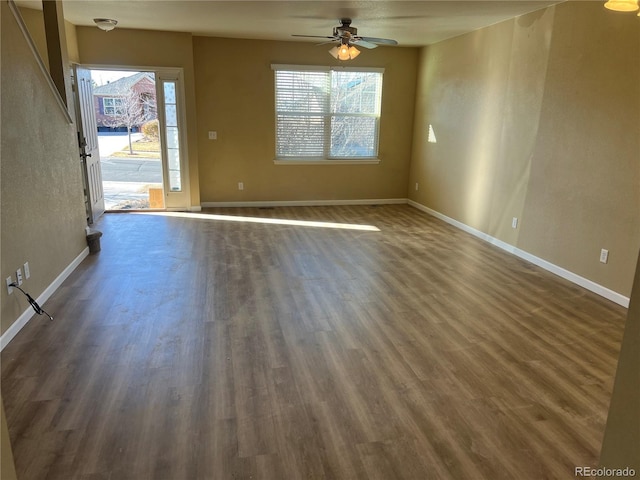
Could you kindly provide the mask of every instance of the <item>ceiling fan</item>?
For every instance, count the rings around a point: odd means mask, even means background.
[[[335,46],[328,52],[339,60],[346,60],[353,59],[361,52],[354,47],[357,45],[369,49],[375,48],[379,45],[396,45],[399,43],[395,40],[382,38],[357,36],[357,28],[351,26],[352,19],[348,18],[343,18],[339,20],[341,25],[333,28],[333,36],[301,35],[291,35],[295,37],[319,38],[328,39],[326,43],[339,42],[339,46]]]

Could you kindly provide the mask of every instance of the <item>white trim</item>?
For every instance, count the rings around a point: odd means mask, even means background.
[[[190,212],[200,212],[202,211],[202,207],[199,205],[193,205],[188,208],[189,213]]]
[[[271,69],[275,71],[329,71],[330,67],[326,65],[304,65],[282,64],[271,64]]]
[[[351,205],[373,205],[406,204],[407,198],[396,198],[394,199],[369,199],[347,200],[305,200],[283,201],[256,201],[234,202],[201,202],[203,208],[224,207],[269,207],[292,206],[328,206]]]
[[[162,104],[162,108],[158,108],[158,119],[165,128],[160,129],[160,138],[163,151],[161,156],[163,176],[163,183],[165,187],[165,205],[170,204],[172,208],[188,209],[191,203],[189,165],[190,161],[188,149],[186,106],[186,97],[184,77],[184,68],[163,68],[155,71],[157,104]],[[164,82],[175,82],[176,103],[178,123],[178,134],[180,158],[181,191],[170,191],[169,162],[166,137],[166,108],[164,92]]]
[[[42,304],[46,302],[61,285],[80,264],[89,254],[89,249],[90,248],[86,247],[58,276],[44,291],[36,300],[37,304]],[[0,338],[0,350],[1,352],[35,314],[30,305],[4,333]]]
[[[371,72],[384,73],[385,69],[380,67],[355,67],[339,66],[317,65],[305,65],[283,64],[271,64],[271,69],[275,71],[343,71],[366,72]]]
[[[144,65],[144,66],[121,65],[115,64],[105,64],[85,63],[80,64],[84,68],[91,70],[100,70],[107,71],[114,70],[119,71],[142,72],[154,73],[159,70],[179,70],[183,67],[165,67]]]
[[[274,159],[274,165],[377,165],[382,161],[377,158],[372,158],[370,159],[350,159],[338,160],[334,159],[318,160],[309,160],[295,159],[291,160],[281,159]]]
[[[380,67],[352,67],[337,65],[339,66],[331,66],[329,70],[336,71],[343,71],[364,72],[375,72],[379,73],[384,74],[386,68]]]
[[[485,233],[409,199],[407,204],[437,218],[447,223],[508,252],[584,288],[628,309],[630,299],[619,293],[605,287],[590,280],[545,260]]]

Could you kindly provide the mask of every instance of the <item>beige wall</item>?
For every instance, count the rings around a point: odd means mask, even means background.
[[[118,28],[110,32],[105,32],[95,27],[77,26],[76,31],[80,63],[90,65],[149,67],[183,67],[185,85],[187,128],[187,144],[189,159],[189,168],[191,199],[192,205],[200,205],[200,197],[198,179],[198,153],[196,141],[196,102],[194,86],[194,74],[192,40],[191,34],[183,33],[122,29]]]
[[[629,297],[631,290],[637,253],[640,246],[640,34],[637,15],[620,15],[605,9],[595,2],[568,3],[557,6],[538,138],[535,145],[519,247]],[[609,263],[605,266],[599,262],[600,248],[610,249]]]
[[[352,199],[405,198],[409,169],[417,60],[417,49],[381,47],[374,50],[366,50],[348,66],[384,67],[384,72],[379,154],[382,161],[379,165],[274,165],[275,139],[274,74],[270,67],[271,63],[286,64],[332,65],[339,63],[327,53],[330,46],[317,46],[312,43],[238,40],[194,36],[194,57],[196,76],[198,139],[202,202],[231,201]],[[217,131],[218,141],[207,140],[208,130]],[[245,191],[239,191],[237,185],[242,180]]]
[[[45,66],[48,70],[48,58],[43,15],[42,10],[19,7],[19,10]],[[65,20],[65,31],[67,43],[67,50],[69,61],[75,63],[79,63],[79,57],[76,33],[76,26]]]
[[[415,201],[626,296],[630,294],[636,254],[640,245],[640,139],[637,128],[640,115],[640,34],[635,15],[621,15],[606,11],[598,2],[567,2],[425,48],[421,51],[409,195]],[[610,249],[609,264],[599,264],[600,248]],[[433,125],[437,143],[428,143],[428,125]],[[511,217],[519,218],[519,229],[511,229]]]
[[[67,44],[67,48],[68,58],[71,63],[79,63],[80,61],[78,45],[77,37],[76,26],[69,22],[65,20],[65,31]]]
[[[47,47],[45,34],[43,14],[42,10],[38,10],[20,7],[19,10],[24,22],[28,29],[35,46],[46,68],[49,69]]]
[[[600,466],[613,469],[629,467],[640,473],[640,318],[640,256],[639,256],[621,350],[619,358],[614,386],[600,458]],[[601,478],[616,478],[613,476],[602,476]]]
[[[80,165],[75,137],[75,127],[67,122],[12,15],[6,2],[2,0],[1,61],[1,179],[2,205],[1,228],[1,262],[2,279],[15,274],[15,270],[26,262],[30,263],[31,277],[22,286],[36,299],[86,247],[85,231],[86,221]],[[3,287],[0,291],[1,301],[1,329],[2,333],[30,306],[17,290],[10,297]]]

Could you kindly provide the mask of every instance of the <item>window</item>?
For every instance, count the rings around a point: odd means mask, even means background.
[[[117,115],[121,115],[124,113],[124,109],[122,108],[123,102],[122,98],[112,97],[104,97],[103,100],[104,114],[113,116]]]
[[[276,160],[375,159],[378,153],[378,138],[383,69],[358,69],[300,66],[272,65],[275,72],[276,140]]]
[[[160,79],[163,86],[165,112],[164,119],[165,127],[166,149],[167,158],[169,187],[172,193],[182,191],[181,172],[180,139],[178,123],[178,112],[177,81]]]

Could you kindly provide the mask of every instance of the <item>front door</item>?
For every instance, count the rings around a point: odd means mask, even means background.
[[[104,214],[105,208],[100,160],[95,112],[94,107],[92,82],[90,70],[75,65],[76,102],[78,117],[77,125],[80,151],[85,179],[85,185],[89,208],[88,215],[90,224],[94,223],[100,215]]]

